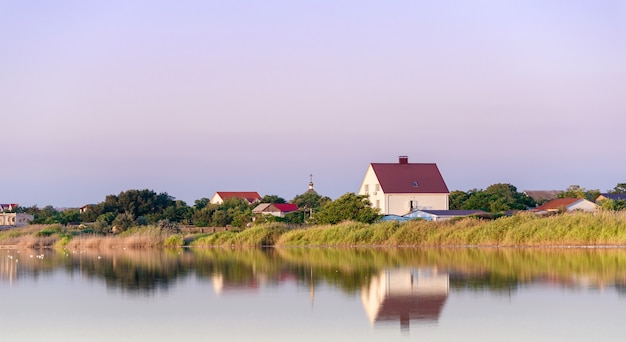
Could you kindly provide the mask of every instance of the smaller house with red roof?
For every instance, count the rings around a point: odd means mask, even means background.
[[[544,213],[564,211],[576,211],[595,212],[597,209],[597,205],[589,200],[582,198],[561,198],[555,199],[532,209],[535,213]]]
[[[223,203],[226,199],[237,198],[247,200],[249,204],[252,204],[260,201],[261,197],[258,192],[216,192],[213,196],[210,201],[211,204],[219,204]]]
[[[398,163],[371,163],[368,168],[359,190],[359,195],[366,195],[374,208],[379,208],[381,215],[403,215],[418,210],[449,210],[448,199],[449,191],[445,182],[435,163],[408,163],[408,156],[400,156]]]
[[[285,217],[285,214],[292,212],[298,211],[298,207],[296,204],[288,203],[261,203],[253,209],[252,213],[255,214],[271,215],[279,217]]]
[[[8,204],[0,204],[0,212],[9,211],[11,211],[15,209],[20,205],[16,203],[10,203]]]

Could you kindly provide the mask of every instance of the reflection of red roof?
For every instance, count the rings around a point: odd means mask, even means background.
[[[538,211],[557,210],[562,207],[568,207],[573,204],[577,202],[583,200],[580,198],[562,198],[560,199],[556,199],[548,202],[540,206],[533,209],[534,211]]]
[[[296,204],[286,203],[276,203],[272,205],[281,211],[281,212],[286,213],[296,211],[298,210],[298,206]]]
[[[386,193],[449,193],[448,189],[435,163],[408,163],[404,164],[398,163],[372,163],[371,165],[380,183],[382,190]]]
[[[217,192],[218,196],[219,195],[222,200],[226,200],[232,198],[237,198],[244,199],[248,200],[248,202],[252,203],[261,199],[261,197],[258,192]]]
[[[407,325],[410,319],[423,320],[438,321],[440,315],[448,295],[413,295],[411,296],[390,296],[385,298],[377,315],[376,322],[385,321],[394,321],[399,320],[402,325]]]

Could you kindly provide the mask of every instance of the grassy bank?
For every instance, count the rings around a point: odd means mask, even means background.
[[[414,221],[401,223],[395,222],[384,222],[371,225],[353,222],[324,226],[315,226],[298,229],[288,229],[285,225],[275,224],[252,227],[239,232],[226,231],[207,234],[180,234],[168,233],[155,227],[136,227],[114,236],[104,236],[84,233],[57,225],[35,226],[0,231],[0,245],[33,248],[57,246],[71,248],[108,248],[118,246],[137,248],[172,247],[214,247],[303,246],[490,246],[626,246],[626,212],[604,212],[592,213],[578,213],[541,217],[530,214],[523,214],[491,220],[483,220],[472,218],[442,222]]]

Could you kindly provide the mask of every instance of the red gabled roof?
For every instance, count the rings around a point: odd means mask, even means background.
[[[217,192],[217,193],[223,201],[232,198],[236,198],[245,199],[252,203],[261,199],[261,196],[257,193],[259,192]]]
[[[286,213],[296,211],[298,210],[298,206],[296,204],[286,203],[275,203],[271,205],[273,206],[281,211],[281,212]]]
[[[435,163],[408,163],[404,164],[396,163],[372,163],[371,165],[380,183],[382,190],[386,193],[450,193]]]
[[[583,200],[580,198],[561,198],[559,199],[555,199],[537,207],[532,210],[535,211],[540,211],[557,210],[562,207],[567,207],[577,202]]]

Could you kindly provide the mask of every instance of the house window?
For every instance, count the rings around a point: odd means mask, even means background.
[[[409,207],[410,211],[412,211],[416,209],[417,209],[417,201],[411,200],[409,202]]]
[[[375,191],[380,191],[380,186],[381,185],[377,184],[375,186]]]
[[[367,183],[364,187],[365,194],[369,194],[369,186]]]
[[[380,208],[380,200],[376,200],[376,208]]]
[[[418,187],[418,182],[416,181],[415,180],[412,184],[413,187]]]

